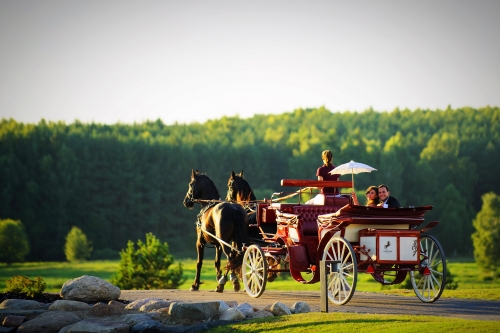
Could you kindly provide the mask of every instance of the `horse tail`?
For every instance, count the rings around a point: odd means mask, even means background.
[[[233,232],[233,240],[236,245],[238,252],[229,263],[228,263],[231,269],[237,269],[242,265],[243,261],[243,256],[244,254],[242,250],[243,244],[249,244],[248,229],[248,216],[241,206],[235,204],[235,208],[233,212],[234,231]]]

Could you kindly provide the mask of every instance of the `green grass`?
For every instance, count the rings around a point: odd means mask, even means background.
[[[365,332],[369,333],[376,332],[393,333],[406,332],[462,332],[466,331],[477,332],[498,332],[500,328],[500,322],[492,321],[467,320],[447,317],[425,316],[367,314],[336,313],[309,313],[290,316],[285,316],[251,320],[236,324],[225,325],[208,331],[214,333],[237,332],[284,332],[290,333],[307,332],[330,332],[334,331],[343,333],[354,332]]]
[[[38,276],[42,277],[47,284],[46,292],[59,292],[64,282],[85,275],[97,276],[110,282],[111,277],[118,269],[119,261],[89,261],[77,263],[59,262],[45,262],[14,264],[10,267],[5,264],[0,264],[0,291],[4,291],[6,286],[6,280],[16,275],[22,275],[32,279]],[[492,279],[482,273],[474,262],[449,262],[448,267],[459,286],[457,290],[444,290],[442,297],[449,297],[494,300],[500,300],[500,281]],[[413,290],[398,289],[383,287],[368,274],[359,273],[356,291],[377,292],[415,297]],[[296,282],[288,273],[284,273],[275,281],[266,285],[266,290],[319,291],[320,287],[319,283],[307,285]],[[213,257],[207,256],[203,266],[201,276],[204,283],[200,288],[204,290],[215,290],[216,284]],[[189,278],[179,289],[188,290],[193,282],[196,266],[195,260],[182,260],[184,274]],[[221,263],[225,264],[225,260]]]

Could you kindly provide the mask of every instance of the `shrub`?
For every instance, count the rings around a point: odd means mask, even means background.
[[[25,276],[14,276],[6,281],[6,292],[25,294],[29,297],[35,297],[41,295],[45,289],[46,284],[41,277],[36,277],[32,280]]]
[[[500,252],[500,196],[492,192],[490,192],[483,195],[482,198],[483,203],[481,209],[478,213],[473,221],[475,232],[471,235],[474,247],[474,256],[478,265],[483,271],[491,274],[493,278],[500,276],[500,256],[498,255]]]
[[[23,262],[25,257],[29,252],[29,243],[28,238],[25,232],[24,225],[19,221],[15,221],[11,219],[7,219],[3,220],[0,220],[0,262],[4,262],[9,265],[14,262]]]
[[[168,245],[165,241],[162,245],[159,240],[151,233],[146,233],[146,244],[139,240],[137,242],[137,249],[133,241],[128,240],[127,249],[120,251],[120,262],[118,272],[111,277],[111,282],[122,289],[126,289],[130,290],[137,289],[175,289],[185,282],[186,278],[183,274],[182,264],[180,262],[172,268],[169,267],[174,263],[174,257],[170,254]]]
[[[85,260],[89,258],[92,251],[91,243],[87,239],[86,235],[82,231],[79,227],[73,226],[69,233],[67,234],[66,239],[64,250],[65,255],[67,260],[71,262]]]

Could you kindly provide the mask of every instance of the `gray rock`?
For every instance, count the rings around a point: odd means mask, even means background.
[[[37,310],[46,308],[46,305],[42,303],[33,300],[11,299],[7,299],[0,303],[0,309],[14,309],[33,310]]]
[[[17,329],[16,327],[6,327],[0,326],[0,333],[15,333]]]
[[[76,323],[82,319],[72,312],[64,311],[48,311],[29,321],[24,322],[17,330],[18,333],[50,333],[57,332],[63,328],[67,326]]]
[[[48,310],[52,311],[56,310],[65,311],[83,311],[88,310],[92,307],[88,304],[83,302],[78,301],[66,300],[56,300],[55,302],[51,304],[48,308]]]
[[[97,318],[87,318],[76,323],[72,325],[67,326],[60,330],[59,333],[130,333],[130,327],[126,323],[120,322],[110,321]]]
[[[99,317],[110,316],[114,316],[126,314],[127,309],[126,311],[124,308],[118,306],[105,304],[103,303],[98,303],[96,304],[90,308],[89,315]]]
[[[274,316],[290,315],[292,314],[289,308],[284,304],[280,302],[275,302],[271,307],[270,309]]]
[[[253,314],[254,310],[253,306],[248,303],[243,303],[239,305],[236,308],[242,312],[246,317],[250,317]]]
[[[140,323],[148,321],[152,321],[152,318],[146,314],[127,314],[121,318],[121,322],[122,321],[126,323],[130,326],[132,327]]]
[[[170,307],[170,317],[172,322],[177,323],[191,323],[195,321],[206,320],[212,319],[218,315],[219,306],[220,302],[216,301],[209,301],[211,302],[189,303],[172,303]]]
[[[311,312],[311,310],[309,304],[306,302],[297,302],[292,305],[291,312],[295,314],[303,313],[307,313]]]
[[[155,332],[161,332],[165,330],[164,326],[159,322],[154,320],[150,320],[148,321],[142,322],[133,326],[130,332],[133,333],[142,333],[146,332],[150,333]]]
[[[6,327],[17,327],[21,325],[26,319],[26,317],[25,316],[7,315],[2,322],[2,325]]]
[[[260,311],[255,311],[251,316],[250,318],[252,319],[265,318],[270,317],[274,317],[273,313],[270,312],[265,310],[258,310]]]
[[[92,302],[116,300],[119,298],[121,292],[119,288],[108,282],[98,277],[90,276],[85,275],[75,279],[65,282],[61,288],[60,295],[66,300],[73,300],[87,302]]]
[[[219,307],[219,314],[220,314],[228,310],[230,307],[227,303],[221,300],[218,302],[220,302]]]
[[[221,320],[228,321],[241,321],[245,319],[246,317],[244,313],[238,309],[236,308],[229,308],[228,310],[219,315],[219,319]]]
[[[173,303],[172,301],[162,300],[151,300],[145,304],[141,306],[139,310],[143,312],[147,312],[163,308],[168,308],[171,306],[169,305]]]
[[[144,305],[153,300],[163,300],[159,298],[144,298],[146,299],[142,299],[136,300],[128,304],[125,308],[128,310],[138,310]]]

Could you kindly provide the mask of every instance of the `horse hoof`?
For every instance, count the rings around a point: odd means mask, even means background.
[[[199,289],[199,287],[195,286],[191,286],[190,291],[198,291]]]
[[[233,289],[235,292],[239,292],[241,288],[239,281],[238,281],[234,283],[233,284]]]
[[[217,286],[215,291],[221,293],[224,291],[224,285],[219,285]]]

